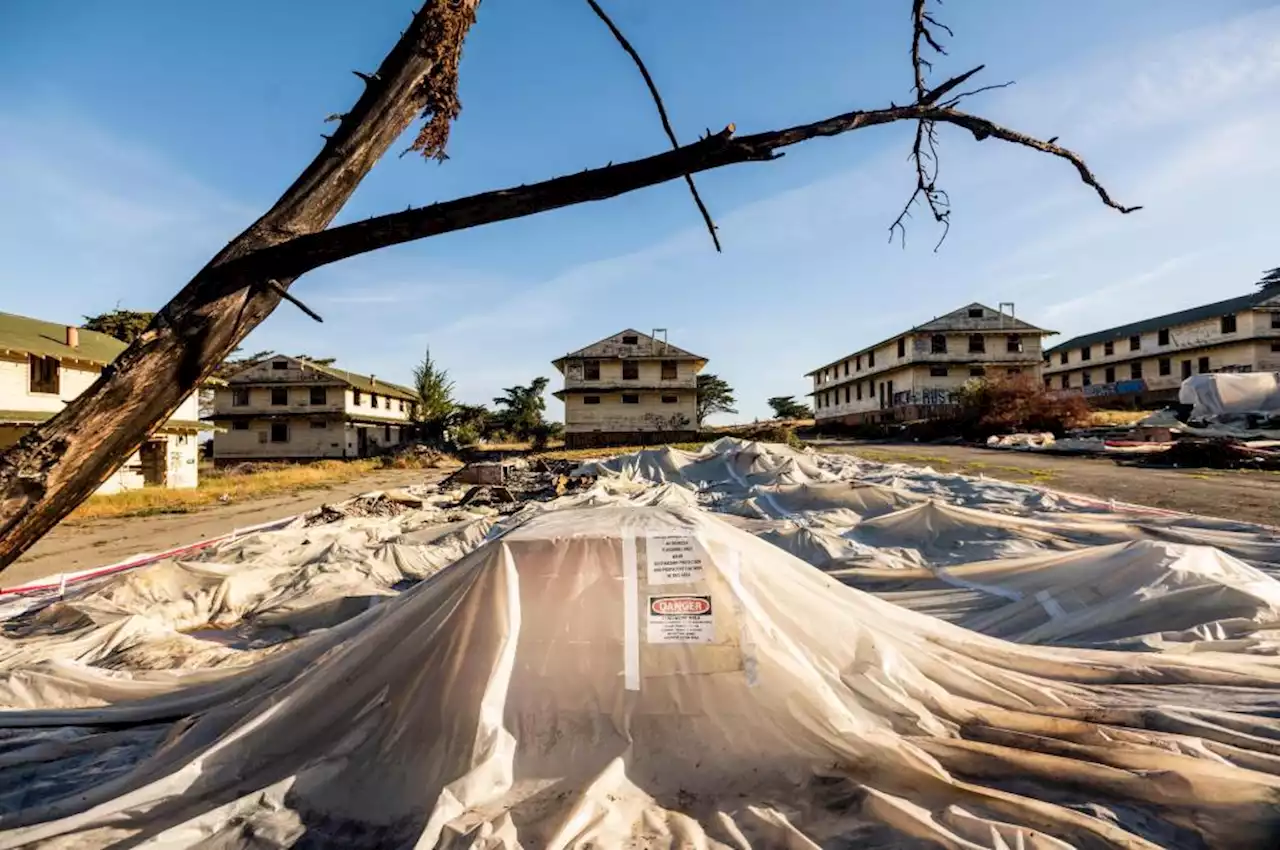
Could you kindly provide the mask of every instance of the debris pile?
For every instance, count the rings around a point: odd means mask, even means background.
[[[1208,438],[1183,436],[1162,451],[1118,461],[1130,465],[1178,468],[1250,469],[1255,470],[1280,471],[1280,441],[1243,441],[1230,437],[1218,437]]]

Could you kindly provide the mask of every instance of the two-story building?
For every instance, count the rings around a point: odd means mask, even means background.
[[[1096,404],[1118,403],[1152,407],[1176,401],[1181,382],[1192,375],[1216,372],[1280,371],[1280,284],[1272,284],[1249,294],[1076,337],[1046,351],[1043,378],[1046,388],[1083,394]]]
[[[957,393],[972,378],[1023,373],[1038,377],[1042,361],[1042,337],[1054,333],[1015,318],[1012,303],[1004,303],[996,310],[975,302],[808,372],[813,384],[814,413],[817,424],[853,425],[870,422],[908,421],[947,415],[954,413]]]
[[[697,374],[707,365],[707,359],[670,344],[659,329],[652,336],[628,329],[561,357],[552,363],[564,376],[564,388],[553,394],[565,403],[565,440],[567,449],[615,445],[641,445],[687,441],[697,437]]]
[[[273,355],[244,367],[215,390],[212,419],[220,428],[213,441],[213,456],[217,464],[247,461],[276,460],[302,461],[329,458],[359,458],[381,453],[410,440],[417,396],[414,390],[379,379],[293,357]]]
[[[104,368],[127,347],[125,343],[103,333],[7,313],[0,313],[0,449],[8,448],[39,423],[46,421],[93,384]],[[194,394],[183,401],[175,413],[142,443],[141,447],[95,491],[102,495],[149,486],[192,489],[198,485],[198,436],[202,426],[199,420],[198,403]]]

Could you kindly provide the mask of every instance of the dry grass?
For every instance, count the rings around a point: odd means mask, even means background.
[[[535,457],[551,460],[587,460],[632,453],[644,450],[663,448],[664,446],[648,445],[650,446],[615,446],[574,450],[558,449],[537,453]],[[703,441],[669,444],[674,448],[694,452],[701,450],[711,440]]]
[[[1094,427],[1115,427],[1132,425],[1151,415],[1150,411],[1095,410],[1089,414],[1089,426]]]
[[[202,473],[199,485],[196,489],[178,490],[156,487],[91,497],[69,516],[70,522],[117,517],[143,516],[170,513],[187,513],[215,504],[248,500],[312,489],[320,489],[343,483],[368,474],[378,468],[378,461],[373,459],[343,461],[329,460],[306,464],[260,466],[248,472],[218,471]]]

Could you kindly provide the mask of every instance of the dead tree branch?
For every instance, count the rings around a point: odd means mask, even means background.
[[[625,52],[630,56],[642,76],[656,107],[665,132],[674,149],[679,149],[680,145],[670,122],[662,99],[658,89],[642,59],[629,41],[595,0],[586,0],[595,14],[603,21]],[[685,174],[684,179],[707,228],[717,252],[722,251],[715,223],[699,194],[691,174]]]

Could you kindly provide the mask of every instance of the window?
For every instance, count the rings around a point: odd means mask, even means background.
[[[1069,361],[1069,351],[1062,351],[1060,354],[1060,365],[1067,365]]]
[[[1110,356],[1114,355],[1114,341],[1108,341],[1104,343],[1103,356]]]
[[[661,363],[661,380],[675,380],[678,376],[678,371],[677,362],[673,360],[663,360]]]
[[[1115,382],[1116,378],[1115,367],[1106,367],[1104,381],[1109,384]]]
[[[623,345],[638,345],[638,335],[624,335],[621,341]]]
[[[1272,329],[1280,329],[1280,312],[1272,312],[1270,315],[1270,325]]]
[[[678,396],[672,395],[663,395],[661,398],[661,402],[664,404],[676,404],[679,400]]]
[[[855,358],[855,371],[861,371],[862,367],[862,359],[860,355]]]
[[[639,404],[639,395],[631,394],[624,394],[621,398],[623,404]]]
[[[599,396],[588,395],[583,397],[583,404],[588,405],[598,405],[602,402]]]
[[[584,380],[600,380],[600,364],[598,360],[586,360],[583,364]]]
[[[234,387],[232,390],[232,406],[248,406],[250,402],[250,392],[248,387]]]
[[[282,422],[275,422],[270,424],[270,441],[273,443],[287,443],[289,440],[289,434],[288,423]]]
[[[270,403],[274,406],[281,406],[288,405],[288,392],[287,388],[272,388],[270,392]]]
[[[232,430],[243,431],[249,430],[249,422],[241,420],[233,422],[232,426]]]
[[[353,406],[360,406],[362,403],[362,395],[361,391],[357,390],[353,390],[352,397],[353,395]]]
[[[310,428],[314,430],[322,430],[328,428],[328,422],[325,420],[310,420]]]
[[[968,318],[984,318],[984,313],[983,309],[979,307],[973,308],[968,308]]]
[[[1020,335],[1009,335],[1007,339],[1007,353],[1021,353],[1023,350],[1022,340]]]
[[[1080,349],[1080,359],[1083,361],[1087,361],[1091,359],[1091,348],[1087,346]]]
[[[906,340],[905,337],[897,340],[897,356],[902,359],[906,354]]]
[[[1280,341],[1272,341],[1270,345],[1270,350],[1273,352],[1280,352]]]
[[[875,365],[875,354],[874,350],[869,352],[868,353],[868,368],[873,368]]]
[[[54,357],[45,357],[32,355],[29,359],[30,371],[30,392],[56,394],[60,393],[60,364],[58,359]]]
[[[370,393],[370,404],[373,409],[377,409],[379,406],[379,396],[375,393]]]
[[[272,370],[286,370],[289,366],[289,362],[286,360],[281,360],[277,361],[272,361]]]
[[[1224,335],[1237,332],[1237,318],[1235,314],[1229,314],[1221,317],[1220,321],[1221,331]]]
[[[1086,370],[1087,371],[1082,372],[1082,386],[1087,387],[1092,385],[1092,376],[1091,372]]]
[[[1210,358],[1206,356],[1198,358],[1198,372],[1202,374],[1210,372]]]
[[[969,336],[968,353],[985,353],[985,340],[983,336],[979,334],[974,334]]]
[[[1130,364],[1130,375],[1131,379],[1141,379],[1143,375],[1142,361],[1135,361]]]
[[[1192,362],[1189,360],[1184,360],[1181,364],[1181,373],[1183,378],[1189,378],[1192,374]]]
[[[1069,374],[1064,374],[1060,376],[1060,385],[1062,389],[1068,389],[1070,386]]]
[[[947,340],[946,335],[938,334],[931,337],[931,353],[938,354],[942,354],[947,353]]]
[[[1129,337],[1129,351],[1137,351],[1141,349],[1141,335],[1134,335]]]
[[[969,368],[969,373],[970,377],[985,377],[985,368],[981,366],[973,366]]]
[[[309,393],[309,401],[311,405],[323,405],[327,404],[327,391],[325,387],[311,387]]]
[[[1170,333],[1168,328],[1158,330],[1157,338],[1158,344],[1160,346],[1166,346],[1170,344]]]
[[[1167,358],[1161,358],[1158,362],[1158,369],[1159,375],[1164,376],[1171,375],[1171,359]]]
[[[861,401],[863,397],[863,385],[861,381],[856,383],[856,400]]]
[[[851,401],[851,387],[847,385],[844,388],[844,400],[845,404],[849,404]]]
[[[622,364],[622,376],[623,380],[639,380],[639,365],[638,361],[632,360],[624,360]]]

